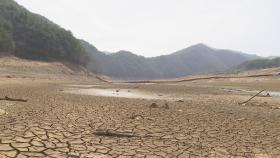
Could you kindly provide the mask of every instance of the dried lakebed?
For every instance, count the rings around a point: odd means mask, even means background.
[[[29,102],[18,102],[0,101],[0,108],[8,113],[0,116],[0,157],[20,158],[37,157],[63,158],[122,157],[130,158],[137,157],[143,158],[152,157],[164,158],[209,157],[280,157],[280,130],[279,126],[280,110],[257,105],[266,101],[268,106],[272,106],[274,97],[261,97],[257,98],[245,106],[237,104],[251,96],[229,93],[224,95],[216,87],[204,88],[196,87],[158,84],[154,85],[115,85],[100,83],[100,86],[67,86],[63,83],[28,81],[20,78],[17,83],[0,84],[0,96],[8,96],[16,98],[26,98]],[[182,102],[158,99],[136,99],[120,97],[114,93],[116,97],[79,94],[63,93],[68,90],[90,90],[94,88],[106,90],[112,93],[120,92],[142,94],[165,98],[172,97],[192,96],[189,100],[185,98]],[[154,103],[159,106],[151,107]],[[274,103],[279,106],[279,101]],[[84,84],[80,82],[76,84]]]

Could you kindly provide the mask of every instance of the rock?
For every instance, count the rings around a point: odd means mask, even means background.
[[[0,116],[3,115],[7,114],[7,112],[5,110],[1,109],[0,110]]]
[[[143,119],[145,118],[141,115],[139,115],[131,114],[133,115],[129,118],[139,120],[141,119]]]
[[[162,107],[165,109],[169,109],[169,105],[167,103]]]
[[[237,119],[237,121],[242,121],[246,119],[244,118],[241,118]]]
[[[156,103],[152,103],[149,107],[150,108],[159,108],[159,107]]]
[[[136,116],[135,119],[138,120],[142,119],[144,118],[140,116]]]
[[[183,100],[179,100],[176,102],[185,102]]]

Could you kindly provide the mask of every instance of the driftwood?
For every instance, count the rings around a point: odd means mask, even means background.
[[[181,102],[181,103],[185,101],[182,100],[179,100],[175,102]]]
[[[137,137],[131,133],[124,133],[113,131],[106,130],[104,131],[97,131],[93,133],[98,136],[113,137],[120,137],[118,138],[126,137],[130,138],[133,137]]]
[[[262,90],[256,94],[252,97],[246,101],[238,104],[241,104],[239,105],[245,104],[252,100],[252,99],[256,97],[260,94],[266,90]]]
[[[6,98],[0,98],[0,100],[12,101],[23,102],[27,102],[27,100],[25,99],[17,99],[11,98],[7,96],[4,97]]]

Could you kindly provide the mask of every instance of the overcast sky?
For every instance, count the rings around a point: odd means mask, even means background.
[[[129,50],[136,54],[147,56],[156,56],[171,53],[176,51],[198,43],[204,43],[213,47],[231,49],[264,56],[280,55],[280,0],[15,0],[20,4],[33,12],[43,15],[61,26],[72,31],[74,35],[78,38],[84,39],[96,46],[100,50],[114,52],[120,50]]]

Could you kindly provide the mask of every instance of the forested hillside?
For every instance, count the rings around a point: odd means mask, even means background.
[[[13,52],[15,47],[12,35],[12,30],[11,26],[5,19],[0,16],[0,51],[3,52]]]
[[[203,44],[198,44],[184,49],[176,52],[169,55],[160,56],[151,58],[146,58],[142,56],[139,56],[127,51],[120,51],[116,53],[106,54],[97,50],[96,48],[88,43],[83,41],[83,45],[87,52],[89,53],[91,62],[88,65],[88,67],[91,71],[109,76],[115,79],[137,80],[168,78],[172,78],[179,77],[196,74],[207,73],[213,73],[222,72],[238,65],[245,61],[257,58],[258,57],[254,55],[250,55],[238,52],[227,50],[211,48]]]
[[[279,58],[269,59],[258,59],[250,61],[245,62],[241,64],[238,66],[237,66],[236,70],[244,71],[249,70],[263,69],[268,68],[280,67],[280,58],[278,57]]]
[[[64,29],[45,18],[39,15],[30,12],[12,0],[0,0],[0,52],[7,54],[13,54],[16,56],[23,58],[39,60],[45,60],[49,61],[56,60],[64,60],[80,64],[85,63],[86,58],[87,59],[85,51],[78,40],[74,37],[71,32]]]

